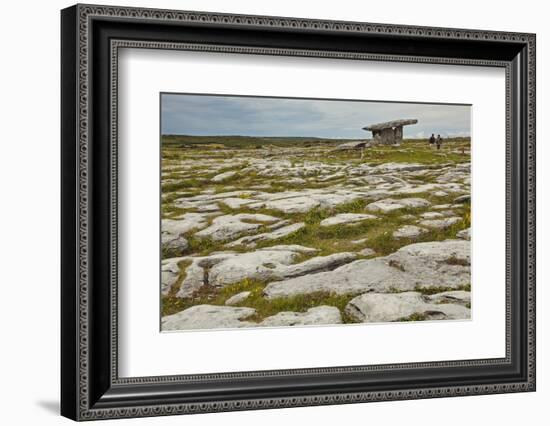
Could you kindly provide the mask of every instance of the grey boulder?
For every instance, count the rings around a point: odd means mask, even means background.
[[[245,236],[238,239],[226,245],[229,247],[232,247],[242,245],[250,247],[255,247],[257,242],[264,241],[270,241],[282,238],[292,234],[296,232],[305,227],[305,223],[301,222],[281,227],[271,232],[263,233],[250,236]]]
[[[427,297],[430,302],[435,303],[449,303],[460,304],[465,305],[471,303],[471,292],[462,290],[458,290],[454,291],[449,291],[435,294]]]
[[[187,213],[177,219],[163,219],[161,222],[161,241],[164,248],[185,250],[188,246],[188,240],[182,235],[191,231],[204,228],[208,225],[208,216],[200,213]]]
[[[229,305],[230,306],[235,305],[244,301],[250,296],[251,292],[252,291],[243,291],[231,297],[226,300],[225,305]]]
[[[247,279],[264,281],[277,280],[334,269],[344,264],[352,261],[356,258],[356,254],[347,252],[334,254],[322,257],[314,257],[300,263],[294,263],[300,254],[313,253],[317,250],[297,245],[280,245],[243,253],[229,252],[220,252],[206,256],[177,258],[178,262],[184,260],[192,262],[185,268],[185,276],[176,297],[185,298],[192,296],[195,291],[206,284],[216,287],[223,287]],[[166,288],[174,284],[179,273],[179,268],[178,273],[166,277]],[[167,266],[172,265],[172,271],[174,262],[167,262]]]
[[[345,311],[347,315],[360,322],[387,322],[403,320],[415,315],[419,315],[428,320],[445,320],[470,319],[470,309],[460,305],[448,304],[438,304],[432,303],[418,292],[405,292],[403,293],[367,293],[359,296],[351,300],[346,307]]]
[[[341,324],[342,320],[340,312],[337,307],[327,306],[324,305],[308,309],[306,312],[301,313],[297,312],[280,312],[275,315],[265,318],[259,325],[267,327],[290,326],[323,325],[337,324]]]
[[[372,211],[385,213],[401,209],[408,208],[421,208],[428,207],[431,203],[425,199],[419,198],[411,198],[397,199],[387,198],[369,204],[366,206],[367,210]]]
[[[377,219],[377,217],[373,215],[368,214],[348,213],[342,213],[325,219],[320,222],[320,226],[324,227],[345,224],[354,224],[362,222],[368,220]]]
[[[169,293],[173,285],[177,282],[180,272],[179,263],[187,258],[183,257],[180,257],[178,258],[174,258],[166,259],[161,262],[161,292],[164,296]]]
[[[253,252],[238,254],[214,265],[209,272],[209,285],[223,286],[246,279],[252,279],[265,281],[281,279],[299,276],[332,269],[355,260],[356,254],[346,252],[320,257],[315,257],[300,263],[292,264],[297,256],[297,252],[272,250],[268,248]]]
[[[222,173],[215,176],[211,179],[212,182],[217,183],[223,182],[227,180],[236,176],[237,172],[233,171],[228,171],[223,173]]]
[[[397,230],[393,232],[393,237],[397,239],[406,238],[414,239],[419,237],[423,234],[427,232],[427,230],[423,228],[412,225],[404,225]]]
[[[456,217],[449,217],[441,219],[433,219],[423,220],[419,222],[420,225],[432,228],[441,229],[445,229],[461,221],[462,218],[454,216]]]
[[[230,215],[226,215],[215,217],[211,225],[197,233],[195,235],[200,238],[210,238],[213,240],[218,241],[225,240],[236,237],[245,233],[249,233],[257,230],[262,224],[278,222],[280,218],[262,214],[252,214],[240,213],[242,214]]]
[[[427,242],[408,245],[387,256],[372,259],[358,260],[344,265],[330,271],[311,274],[269,283],[264,290],[265,297],[269,299],[292,296],[317,292],[327,292],[337,294],[359,294],[367,292],[387,292],[395,290],[402,291],[413,290],[417,285],[428,288],[440,286],[454,288],[470,283],[470,243],[463,240],[447,240],[440,242]]]
[[[233,328],[239,328],[252,326],[256,323],[241,320],[252,315],[256,312],[254,308],[207,305],[197,305],[172,315],[166,316],[161,319],[161,329],[164,331],[170,331],[200,329]]]
[[[367,247],[359,251],[358,254],[362,255],[360,256],[365,256],[367,257],[375,255],[377,253],[372,249]]]

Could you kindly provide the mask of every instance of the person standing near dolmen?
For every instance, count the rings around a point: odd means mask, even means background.
[[[439,133],[436,140],[437,151],[438,150],[439,150],[441,146],[442,142],[442,139]]]

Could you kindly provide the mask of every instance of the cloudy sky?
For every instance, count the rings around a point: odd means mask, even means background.
[[[283,136],[303,136],[333,138],[361,138],[370,137],[372,133],[361,130],[365,125],[405,118],[417,118],[418,124],[404,127],[405,137],[428,137],[431,133],[440,134],[444,137],[470,136],[470,105],[456,105],[354,101],[322,100],[201,95],[173,94],[161,94],[161,120],[162,134],[208,135]]]

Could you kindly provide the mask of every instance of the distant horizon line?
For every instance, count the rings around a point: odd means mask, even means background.
[[[271,135],[267,136],[263,135],[250,135],[228,134],[197,135],[189,134],[167,133],[165,134],[161,133],[161,137],[168,136],[175,136],[198,137],[237,137],[260,138],[293,138],[297,139],[301,138],[330,139],[372,139],[372,137],[359,138],[339,137],[310,136],[279,136]],[[420,137],[407,137],[403,136],[403,139],[423,139]],[[457,137],[471,137],[471,135],[470,134],[463,136],[447,136],[452,138]],[[435,132],[432,134],[436,135],[439,133]],[[429,138],[429,136],[426,136],[422,138]]]

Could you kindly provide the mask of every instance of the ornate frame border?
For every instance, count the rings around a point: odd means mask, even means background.
[[[535,36],[531,34],[438,28],[254,16],[80,5],[71,9],[77,24],[75,84],[77,89],[76,134],[76,235],[77,273],[75,295],[76,342],[77,358],[73,372],[75,380],[71,388],[78,393],[74,400],[63,397],[66,406],[75,402],[76,406],[63,409],[65,415],[80,420],[268,408],[438,397],[525,391],[535,390],[535,77]],[[526,247],[527,255],[527,372],[525,381],[474,386],[458,386],[367,392],[337,393],[295,397],[277,397],[194,403],[168,403],[139,406],[95,406],[90,395],[90,315],[89,283],[90,205],[89,119],[91,95],[90,83],[91,21],[98,18],[115,18],[154,22],[195,23],[266,28],[293,29],[367,34],[406,35],[431,39],[502,41],[525,45],[527,50],[527,135],[527,179],[526,188],[528,243]],[[110,43],[111,136],[111,238],[110,242],[111,258],[111,346],[110,381],[113,386],[156,384],[233,378],[317,374],[414,368],[501,364],[510,362],[511,321],[510,302],[512,296],[510,287],[511,225],[511,169],[512,155],[510,144],[513,130],[509,126],[513,85],[511,64],[507,61],[394,55],[237,46],[113,39]],[[127,47],[205,51],[246,54],[311,56],[318,57],[383,61],[437,63],[504,67],[506,71],[507,149],[507,214],[506,355],[505,359],[385,365],[381,366],[346,367],[299,370],[284,370],[192,376],[170,376],[120,379],[117,373],[117,238],[117,141],[117,93],[118,49]]]

